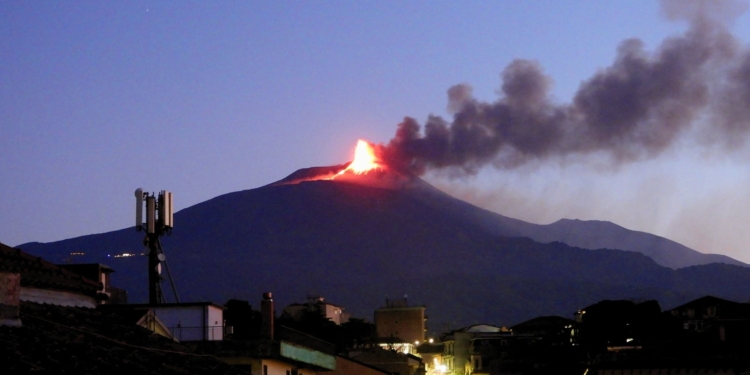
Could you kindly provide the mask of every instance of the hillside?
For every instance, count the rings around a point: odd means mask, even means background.
[[[396,298],[408,293],[410,304],[427,304],[432,331],[479,322],[510,325],[539,315],[570,316],[576,309],[606,298],[658,299],[667,308],[707,294],[744,301],[750,293],[750,268],[722,264],[722,272],[712,272],[714,266],[697,266],[684,270],[672,270],[639,253],[630,251],[581,249],[558,242],[546,244],[515,236],[527,223],[490,213],[448,196],[419,180],[407,187],[391,189],[339,181],[320,180],[268,186],[223,195],[175,213],[175,233],[162,241],[182,300],[209,300],[224,304],[230,297],[256,301],[263,291],[273,291],[280,305],[302,300],[308,293],[320,294],[357,316],[367,317],[389,297]],[[85,252],[75,261],[104,263],[116,269],[113,281],[130,292],[131,301],[146,301],[146,257],[113,258],[117,253],[141,253],[143,233],[127,229],[44,244],[32,243],[19,246],[24,250],[58,263],[74,252]],[[477,224],[477,218],[495,216],[508,225],[495,225],[507,235],[498,235]],[[165,296],[172,296],[165,282]],[[704,279],[696,284],[696,273]]]
[[[644,232],[629,230],[613,223],[605,221],[587,221],[562,219],[554,223],[533,227],[525,227],[521,234],[540,242],[548,242],[559,241],[574,246],[590,249],[597,249],[606,248],[640,252],[649,257],[659,264],[675,269],[697,265],[702,265],[714,263],[721,263],[744,266],[748,265],[724,255],[716,254],[703,254],[668,239]]]

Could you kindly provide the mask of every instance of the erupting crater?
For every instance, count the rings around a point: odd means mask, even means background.
[[[296,184],[308,181],[330,180],[338,182],[344,182],[390,189],[395,189],[408,186],[419,179],[410,174],[398,171],[384,163],[378,154],[374,145],[366,141],[359,139],[354,154],[354,158],[351,162],[339,165],[326,167],[316,167],[301,169],[271,185],[283,185]]]

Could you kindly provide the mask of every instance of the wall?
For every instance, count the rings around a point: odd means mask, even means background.
[[[470,358],[470,347],[471,341],[470,341],[473,336],[471,333],[463,332],[458,331],[454,335],[454,354],[453,361],[454,371],[459,374],[463,374],[466,365]]]
[[[291,374],[292,365],[290,364],[279,361],[267,359],[261,360],[260,373],[253,373],[253,375],[286,375],[289,370]],[[268,368],[266,374],[262,371],[264,366]]]
[[[334,305],[327,304],[323,304],[324,311],[323,312],[324,316],[331,319],[331,321],[338,325],[346,322],[342,320],[342,308]]]
[[[298,363],[304,363],[331,370],[336,369],[336,360],[334,356],[311,348],[306,346],[284,341],[280,341],[280,354],[281,356],[292,360]]]
[[[380,375],[389,374],[386,371],[377,369],[371,367],[357,362],[344,357],[336,356],[336,369],[332,371],[325,373],[332,375]]]
[[[378,337],[384,338],[391,337],[396,337],[401,339],[405,342],[412,343],[419,341],[421,344],[424,340],[424,332],[425,328],[424,315],[425,307],[406,307],[404,308],[383,308],[375,310],[375,323]]]
[[[217,306],[209,305],[206,307],[208,310],[208,319],[207,321],[208,325],[206,335],[209,341],[219,341],[223,340],[223,330],[224,326],[223,317],[223,310]]]
[[[154,307],[153,309],[156,315],[171,331],[176,339],[180,341],[200,341],[204,340],[213,341],[218,341],[223,340],[223,312],[219,307],[208,305],[199,305],[195,306],[182,306]]]
[[[19,318],[20,308],[20,273],[0,273],[0,326],[7,326],[18,327],[22,325]]]
[[[287,375],[292,373],[292,370],[296,367],[292,364],[286,363],[281,361],[269,359],[264,359],[260,361],[260,366],[253,366],[251,372],[252,375]],[[316,375],[316,371],[309,369],[298,369],[297,372],[298,375]],[[265,365],[267,369],[267,373],[264,373],[263,368]]]

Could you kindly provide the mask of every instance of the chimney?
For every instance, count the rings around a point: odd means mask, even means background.
[[[20,288],[20,273],[0,273],[0,326],[5,326],[18,327],[22,326],[19,316]]]
[[[274,306],[271,292],[267,292],[263,294],[263,298],[261,302],[261,313],[262,317],[261,330],[261,339],[274,340]]]

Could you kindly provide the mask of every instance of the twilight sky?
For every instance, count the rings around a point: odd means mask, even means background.
[[[13,246],[32,241],[47,242],[130,227],[134,220],[134,189],[173,191],[177,211],[225,193],[263,186],[304,167],[338,164],[350,160],[357,138],[387,144],[406,115],[423,125],[431,114],[451,120],[447,90],[458,84],[471,86],[474,100],[491,103],[499,100],[503,71],[518,58],[533,61],[551,81],[549,100],[562,108],[573,102],[582,85],[614,64],[623,40],[639,38],[646,58],[656,55],[665,38],[684,36],[691,28],[683,16],[695,2],[665,11],[659,2],[642,0],[602,1],[297,1],[191,2],[139,1],[117,2],[0,1],[0,242]],[[750,148],[744,133],[718,136],[712,115],[699,112],[665,148],[624,163],[612,163],[609,153],[598,151],[534,160],[515,167],[487,165],[468,175],[453,169],[431,170],[424,178],[457,197],[507,216],[545,225],[561,218],[612,221],[627,228],[658,234],[705,253],[721,253],[750,263],[750,169]],[[750,16],[735,5],[716,10],[727,3],[711,2],[708,7],[716,22],[731,35],[741,53],[750,45]],[[722,91],[708,91],[709,102],[725,103],[727,113],[746,111],[743,101]]]

